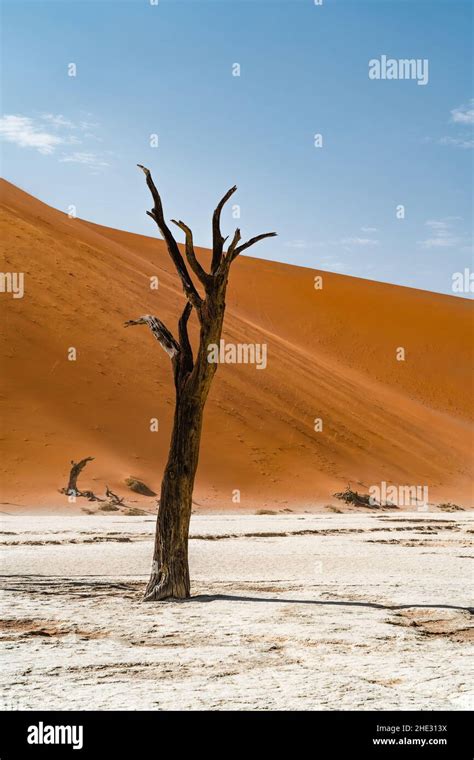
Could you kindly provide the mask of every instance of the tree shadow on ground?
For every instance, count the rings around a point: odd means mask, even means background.
[[[474,614],[474,607],[467,607],[455,605],[443,604],[385,604],[373,602],[365,602],[337,600],[297,599],[266,597],[260,597],[239,595],[221,594],[213,595],[197,595],[182,601],[191,602],[236,601],[247,602],[258,602],[290,604],[301,604],[325,606],[361,607],[393,611],[413,608],[426,609],[440,609],[457,610]]]

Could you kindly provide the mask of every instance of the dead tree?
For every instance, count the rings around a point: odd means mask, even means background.
[[[216,207],[212,218],[213,245],[210,271],[206,271],[196,257],[191,229],[182,221],[171,220],[185,235],[184,247],[187,263],[198,281],[203,296],[198,291],[175,239],[165,220],[161,199],[149,170],[139,164],[144,173],[155,206],[147,213],[157,224],[179,276],[186,299],[186,304],[179,320],[177,340],[159,319],[150,315],[126,322],[126,326],[147,325],[156,339],[171,359],[175,388],[175,412],[168,458],[162,481],[151,576],[143,598],[148,602],[171,598],[187,598],[190,594],[190,582],[188,562],[188,539],[193,490],[199,454],[204,406],[218,364],[208,362],[208,345],[219,344],[224,319],[226,290],[231,265],[238,255],[259,241],[274,236],[274,232],[262,234],[242,243],[239,228],[235,232],[232,240],[224,252],[225,238],[221,235],[220,220],[223,207],[238,188],[233,187],[225,194]],[[200,328],[199,346],[194,358],[188,332],[188,321],[193,310],[197,316]]]
[[[110,490],[108,486],[106,486],[106,496],[109,500],[109,504],[113,505],[114,506],[125,506],[124,503],[124,498],[126,497],[120,497],[116,494]]]
[[[77,480],[80,474],[87,464],[89,462],[95,459],[92,457],[88,457],[81,460],[77,463],[71,460],[71,468],[69,477],[69,481],[66,488],[61,491],[67,495],[77,496],[82,494],[77,487]]]
[[[95,457],[88,457],[76,463],[71,459],[71,468],[69,478],[68,486],[64,488],[60,489],[60,493],[63,493],[69,496],[80,497],[86,498],[90,501],[104,502],[104,500],[95,495],[91,490],[81,491],[77,486],[77,480],[80,474],[89,461],[93,461]]]

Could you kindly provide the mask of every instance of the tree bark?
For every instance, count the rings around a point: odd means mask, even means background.
[[[95,460],[93,457],[87,457],[76,463],[71,459],[71,468],[67,487],[62,491],[68,495],[72,495],[76,496],[82,494],[77,487],[77,480],[80,474],[88,462]]]
[[[169,454],[162,482],[156,530],[155,543],[151,576],[144,597],[144,601],[156,601],[167,598],[186,598],[190,596],[190,580],[188,558],[188,543],[193,491],[199,457],[204,407],[217,365],[207,363],[207,344],[219,342],[222,331],[225,289],[215,296],[222,306],[218,311],[221,317],[201,326],[200,349],[191,373],[183,355],[175,370],[176,404]]]
[[[215,209],[212,220],[213,238],[213,252],[210,272],[206,272],[196,258],[191,230],[183,221],[172,220],[185,234],[185,252],[188,263],[205,291],[204,299],[199,293],[190,275],[179,248],[164,218],[162,202],[149,170],[139,165],[144,172],[154,203],[153,210],[146,212],[156,223],[167,245],[168,251],[179,276],[187,302],[179,322],[179,342],[159,319],[150,315],[126,322],[126,326],[147,324],[156,339],[170,357],[173,369],[176,393],[176,403],[169,455],[162,481],[154,548],[152,571],[144,596],[144,601],[155,601],[171,598],[183,599],[190,596],[190,580],[188,558],[188,541],[194,483],[198,464],[204,409],[217,364],[208,363],[208,346],[220,343],[225,310],[225,297],[230,266],[239,253],[260,240],[276,235],[272,232],[260,235],[239,246],[241,230],[237,230],[228,248],[224,253],[224,240],[220,230],[220,217],[223,206],[238,188],[233,187],[223,197]],[[187,330],[187,322],[194,308],[200,323],[199,347],[195,361]]]
[[[203,406],[197,402],[192,403],[189,398],[181,399],[177,402],[169,456],[162,482],[154,548],[152,572],[144,597],[146,601],[154,601],[170,597],[179,598],[186,598],[190,596],[190,580],[188,562],[188,541],[194,483],[198,460],[201,435]]]

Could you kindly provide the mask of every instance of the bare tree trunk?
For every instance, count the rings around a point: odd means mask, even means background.
[[[187,399],[180,398],[177,402],[170,451],[162,482],[159,509],[157,521],[152,572],[145,594],[145,600],[150,601],[171,597],[178,598],[185,598],[190,596],[190,582],[188,562],[188,541],[194,483],[198,461],[202,424],[203,407],[198,402],[193,404]]]
[[[236,187],[231,188],[220,201],[213,215],[213,250],[211,272],[206,272],[197,260],[194,251],[192,232],[182,221],[173,221],[185,234],[185,251],[188,264],[204,288],[205,296],[201,297],[192,280],[178,246],[164,218],[161,199],[148,169],[142,167],[154,202],[153,210],[147,213],[158,225],[181,280],[187,302],[179,322],[179,342],[158,318],[149,315],[127,322],[125,326],[146,324],[171,359],[176,391],[176,405],[169,454],[162,482],[151,576],[145,592],[144,601],[154,601],[170,598],[186,598],[190,596],[190,581],[188,559],[188,541],[194,483],[198,464],[204,408],[217,364],[208,363],[208,349],[211,344],[218,345],[221,337],[225,308],[225,296],[230,266],[233,260],[244,250],[260,240],[276,233],[260,235],[239,246],[240,233],[237,229],[225,255],[223,248],[225,240],[220,233],[220,216],[223,206],[235,191]],[[199,348],[195,361],[188,335],[187,324],[192,309],[196,311],[200,324]]]
[[[199,456],[204,409],[213,376],[218,365],[207,363],[207,345],[219,342],[221,335],[224,310],[225,286],[216,297],[222,305],[219,310],[221,317],[201,328],[200,349],[192,373],[188,376],[182,362],[175,369],[176,393],[176,406],[169,455],[162,482],[151,577],[145,592],[145,601],[154,601],[166,598],[186,598],[190,596],[190,581],[188,559],[188,542],[194,484]]]
[[[82,494],[77,487],[77,480],[80,474],[87,464],[89,462],[95,459],[92,457],[87,457],[76,463],[71,459],[71,468],[69,477],[69,481],[66,489],[62,489],[62,492],[74,496]]]

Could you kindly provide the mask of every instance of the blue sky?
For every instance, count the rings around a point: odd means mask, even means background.
[[[210,244],[210,217],[219,197],[235,183],[241,219],[233,218],[230,207],[222,219],[227,233],[240,226],[244,237],[275,229],[280,236],[252,249],[252,255],[440,292],[452,293],[452,273],[472,266],[471,214],[472,192],[472,5],[456,0],[324,0],[320,7],[311,0],[245,1],[160,0],[156,6],[147,1],[92,0],[51,2],[3,2],[3,176],[51,205],[64,210],[73,204],[82,219],[155,236],[155,227],[144,212],[151,204],[137,162],[150,166],[161,192],[168,218],[181,218],[193,228],[197,244]],[[383,55],[396,59],[428,59],[429,80],[425,86],[412,79],[370,80],[367,62]],[[323,147],[314,147],[314,134],[322,134]],[[405,219],[397,219],[396,206],[405,206]],[[68,76],[68,64],[76,64],[76,77]],[[150,135],[158,134],[158,147],[150,146]],[[240,64],[240,76],[233,76],[233,64]]]

